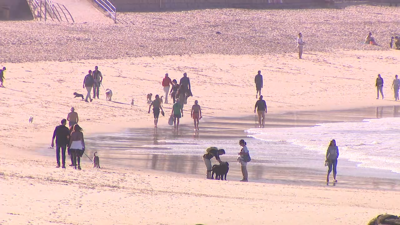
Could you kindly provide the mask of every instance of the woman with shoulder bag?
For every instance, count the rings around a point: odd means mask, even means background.
[[[238,154],[239,156],[237,160],[241,165],[241,169],[243,177],[243,179],[239,181],[245,182],[249,181],[248,180],[247,161],[248,163],[251,159],[249,154],[249,150],[247,148],[246,143],[242,138],[239,142],[239,145],[243,147],[242,148],[240,152]]]
[[[337,174],[337,160],[339,156],[339,152],[338,148],[334,139],[332,139],[329,145],[327,150],[326,157],[325,165],[329,166],[328,167],[327,180],[326,178],[327,184],[328,186],[329,184],[329,176],[333,169],[334,184],[335,183],[337,182],[336,176]]]
[[[70,151],[73,162],[75,169],[77,169],[77,163],[78,165],[78,170],[81,170],[80,163],[80,159],[82,156],[84,152],[85,148],[84,137],[83,138],[82,128],[77,124],[75,124],[72,132],[70,138]]]

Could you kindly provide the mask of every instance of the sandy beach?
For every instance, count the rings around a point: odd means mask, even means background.
[[[366,118],[398,117],[398,102],[394,101],[391,83],[398,70],[400,52],[388,48],[388,43],[398,24],[398,8],[386,7],[359,6],[342,9],[277,10],[250,10],[224,9],[175,12],[120,14],[124,24],[107,23],[104,18],[98,23],[87,21],[84,15],[76,24],[50,23],[30,21],[0,22],[1,67],[7,66],[5,88],[0,88],[0,200],[0,224],[265,224],[365,224],[376,215],[385,213],[398,214],[400,210],[399,201],[400,178],[383,170],[355,169],[341,173],[337,186],[326,186],[324,167],[312,169],[279,166],[272,163],[257,168],[257,157],[249,168],[251,182],[240,183],[239,165],[234,163],[227,181],[206,180],[204,174],[205,166],[196,156],[167,154],[158,154],[159,165],[151,164],[155,154],[120,153],[123,149],[114,152],[104,148],[117,146],[118,142],[108,141],[103,137],[121,135],[127,130],[138,133],[136,137],[123,139],[133,148],[151,143],[175,139],[169,134],[173,129],[166,124],[169,116],[161,117],[156,141],[152,115],[148,114],[147,93],[163,94],[161,82],[166,72],[171,78],[180,79],[185,71],[191,80],[193,95],[184,109],[183,128],[176,136],[182,138],[193,136],[193,123],[189,109],[194,100],[198,100],[203,112],[199,135],[191,139],[211,143],[223,139],[236,143],[241,138],[248,138],[244,131],[254,127],[255,84],[254,77],[260,69],[264,77],[263,94],[268,106],[267,128],[309,126],[325,122],[361,121]],[[55,149],[49,148],[54,129],[68,113],[71,107],[76,107],[85,136],[92,145],[88,147],[88,155],[96,149],[102,161],[102,169],[94,169],[88,159],[82,159],[82,170],[56,168]],[[99,99],[89,103],[73,97],[73,92],[87,94],[82,85],[84,76],[97,65],[104,77]],[[306,44],[303,60],[298,60],[293,38],[299,31],[303,32]],[[376,99],[375,79],[379,72],[383,78],[385,99]],[[380,46],[372,46],[361,44],[368,31],[372,31]],[[238,144],[236,149],[230,148],[226,159],[234,162],[234,156],[240,149]],[[113,101],[105,101],[104,88],[113,89]],[[168,115],[173,104],[163,104]],[[31,115],[34,123],[27,122]],[[133,98],[136,105],[130,106]],[[278,15],[287,19],[280,20]]]

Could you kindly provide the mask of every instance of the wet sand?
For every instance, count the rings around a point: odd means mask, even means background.
[[[131,128],[122,133],[94,135],[86,138],[86,142],[91,146],[82,160],[87,162],[91,161],[92,153],[97,151],[101,157],[102,167],[106,169],[114,167],[120,167],[137,170],[151,170],[162,173],[167,172],[179,173],[200,178],[204,177],[205,170],[201,155],[189,154],[181,155],[173,152],[173,148],[162,147],[167,143],[174,146],[186,144],[177,140],[188,140],[194,143],[201,140],[213,143],[223,140],[231,140],[234,144],[240,139],[248,137],[245,130],[258,126],[255,115],[246,117],[213,117],[201,122],[200,132],[193,132],[193,124],[183,123],[179,131],[175,132],[171,126],[162,125],[158,129],[148,128]],[[399,106],[391,107],[377,107],[332,111],[293,112],[280,114],[267,114],[266,128],[310,126],[322,123],[361,121],[365,119],[391,117],[399,117]],[[318,186],[325,185],[326,168],[321,161],[321,168],[310,168],[294,166],[288,166],[282,162],[286,159],[273,158],[266,160],[259,160],[254,157],[248,167],[251,182],[256,182],[293,185]],[[336,186],[344,188],[391,190],[400,190],[400,179],[398,174],[389,171],[357,167],[356,164],[344,159],[340,159],[338,170],[340,183]],[[241,180],[240,167],[236,161],[236,156],[229,154],[221,158],[230,163],[230,169],[227,180]],[[53,157],[49,151],[42,149],[38,153]],[[343,161],[353,166],[343,167]],[[238,150],[228,149],[232,152]]]

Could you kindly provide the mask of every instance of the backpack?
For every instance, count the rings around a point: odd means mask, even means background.
[[[244,154],[243,157],[243,161],[246,162],[250,162],[251,160],[250,154],[248,153],[246,154]]]
[[[328,151],[327,159],[330,160],[334,160],[338,158],[337,150],[337,146],[329,146]]]
[[[88,87],[93,86],[94,82],[94,78],[90,75],[88,75],[90,74],[86,75],[85,80],[85,86],[90,86]]]

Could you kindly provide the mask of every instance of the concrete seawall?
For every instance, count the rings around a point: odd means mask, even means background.
[[[117,9],[117,11],[123,12],[138,11],[154,11],[177,10],[202,9],[211,8],[251,8],[255,9],[262,8],[287,8],[306,7],[313,6],[320,7],[327,6],[329,1],[325,0],[111,0],[111,1]]]
[[[26,20],[33,19],[32,15],[27,2],[26,0],[0,0],[0,20],[14,20],[19,19]]]

